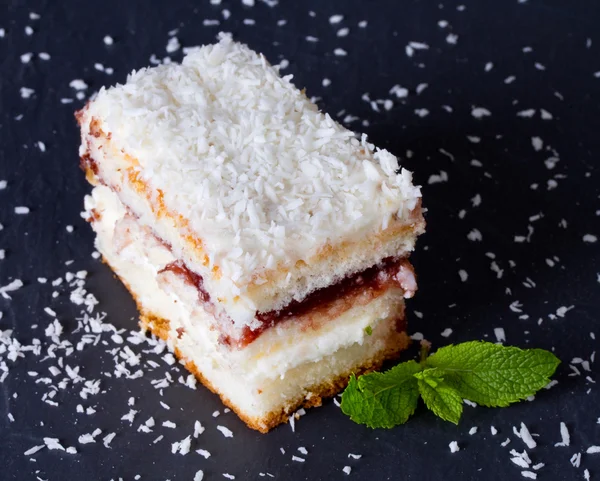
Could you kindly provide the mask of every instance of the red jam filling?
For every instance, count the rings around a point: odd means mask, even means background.
[[[398,274],[402,267],[407,268],[412,275],[412,268],[405,259],[386,258],[379,264],[361,272],[350,275],[329,286],[315,291],[301,301],[292,300],[285,308],[267,312],[257,313],[256,318],[262,324],[256,329],[244,328],[241,337],[234,339],[225,334],[221,335],[220,340],[223,344],[245,347],[256,339],[266,330],[291,317],[298,317],[308,314],[312,311],[325,309],[336,300],[343,297],[354,295],[363,290],[379,291],[388,287],[390,283],[401,284]],[[179,276],[198,290],[199,299],[203,304],[208,312],[214,312],[214,306],[209,294],[204,287],[203,278],[186,267],[182,261],[176,261],[163,268],[161,272],[170,271]],[[404,326],[403,322],[398,324]]]

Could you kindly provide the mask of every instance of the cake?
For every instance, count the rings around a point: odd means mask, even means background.
[[[96,247],[136,300],[142,328],[164,339],[182,363],[250,427],[265,432],[288,419],[298,408],[320,405],[324,397],[335,395],[345,386],[350,374],[373,370],[408,346],[403,300],[412,296],[417,288],[414,272],[408,260],[418,235],[424,231],[420,189],[412,183],[411,173],[401,168],[396,157],[341,126],[318,108],[262,55],[222,34],[218,43],[191,49],[180,64],[169,63],[131,73],[124,84],[101,90],[76,116],[81,129],[80,163],[94,189],[85,199],[85,216],[96,233]]]

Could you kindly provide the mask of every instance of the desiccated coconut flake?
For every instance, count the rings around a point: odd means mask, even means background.
[[[346,475],[350,475],[351,471],[351,467],[349,466],[344,466],[342,470]]]
[[[480,241],[482,240],[482,236],[481,232],[477,229],[473,229],[468,233],[467,237],[469,240],[474,242],[476,241]]]
[[[536,110],[534,109],[528,109],[518,112],[517,111],[517,116],[526,118],[530,118],[534,116],[536,112]]]
[[[165,48],[167,53],[172,53],[180,49],[181,46],[179,41],[177,37],[170,37]]]
[[[195,452],[202,456],[206,459],[208,459],[211,455],[212,454],[208,451],[203,449],[199,449]]]
[[[4,286],[0,287],[0,295],[6,299],[11,299],[11,297],[6,293],[10,292],[13,292],[19,289],[24,285],[22,281],[20,279],[16,279]]]
[[[221,425],[218,425],[217,428],[223,435],[224,437],[229,438],[233,437],[233,432],[226,427]]]
[[[537,444],[536,442],[533,438],[530,432],[527,427],[524,423],[521,423],[519,432],[519,436],[527,446],[530,449],[536,448]]]
[[[171,450],[172,454],[177,454],[186,455],[189,453],[191,446],[191,436],[188,436],[182,440],[181,441],[172,443],[172,445]]]
[[[529,463],[524,459],[522,457],[516,456],[509,459],[514,463],[514,464],[522,468],[528,469],[530,467],[530,463]]]
[[[21,98],[26,99],[30,98],[35,92],[33,89],[26,87],[22,87],[21,86],[20,91]]]
[[[406,98],[408,95],[408,89],[402,87],[398,85],[394,85],[390,90],[389,93],[392,94],[396,95],[397,98]]]
[[[521,474],[524,477],[530,479],[537,479],[537,474],[531,471],[522,471]]]
[[[543,140],[539,137],[535,136],[531,138],[531,142],[533,147],[535,151],[539,151],[542,150],[543,146]]]
[[[447,172],[446,172],[442,170],[439,175],[434,174],[429,176],[428,183],[429,185],[438,183],[447,182],[449,178]]]
[[[456,441],[452,441],[449,445],[449,448],[451,453],[455,453],[459,451],[461,449]]]
[[[494,328],[494,333],[497,340],[497,342],[505,342],[506,340],[505,332],[503,328],[499,327],[500,328]]]
[[[471,114],[474,118],[479,119],[491,115],[491,113],[488,109],[481,107],[473,107],[471,111]]]
[[[65,449],[61,444],[57,438],[53,438],[45,437],[43,440],[46,446],[49,450],[62,450],[64,451]]]
[[[88,86],[83,80],[79,79],[73,79],[69,84],[70,87],[74,89],[79,91],[84,90],[88,88]]]
[[[107,448],[111,447],[110,446],[110,444],[116,435],[116,433],[112,432],[114,433],[110,433],[103,438],[103,445]]]
[[[450,44],[456,44],[458,40],[458,35],[451,33],[449,34],[448,34],[446,38],[446,42]]]
[[[85,433],[87,434],[80,435],[78,439],[78,442],[81,444],[85,444],[94,443],[95,441],[94,437],[89,433]]]
[[[450,328],[446,328],[441,334],[442,337],[448,337],[452,334],[453,330]]]
[[[45,443],[44,445],[38,445],[34,446],[23,453],[25,456],[29,456],[34,454],[46,447]]]

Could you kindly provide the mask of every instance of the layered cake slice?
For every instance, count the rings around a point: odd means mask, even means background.
[[[103,90],[77,114],[81,132],[80,162],[94,188],[85,201],[86,215],[96,233],[96,247],[137,300],[142,327],[164,339],[188,368],[250,426],[264,432],[284,421],[299,407],[319,405],[323,396],[332,396],[344,387],[350,374],[376,368],[407,346],[403,301],[416,291],[415,275],[407,258],[424,227],[418,187],[413,186],[410,172],[399,168],[397,157],[359,138],[323,113],[264,57],[223,35],[219,43],[192,50],[180,64],[164,65],[132,73],[125,84]]]

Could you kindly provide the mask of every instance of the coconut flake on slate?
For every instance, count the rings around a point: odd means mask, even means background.
[[[23,453],[25,456],[29,456],[34,454],[47,446],[45,445],[38,445],[34,446]]]
[[[202,456],[206,459],[208,459],[211,455],[212,454],[208,451],[203,449],[199,449],[195,452]]]
[[[473,107],[471,111],[471,114],[474,118],[479,119],[491,115],[491,113],[488,109],[481,107]]]
[[[441,334],[442,337],[448,337],[452,334],[453,330],[451,328],[447,328],[443,330]]]
[[[497,342],[501,343],[506,341],[506,339],[505,332],[503,328],[499,327],[500,328],[494,328],[494,332]]]
[[[458,40],[458,35],[450,33],[451,34],[448,34],[446,38],[446,42],[450,44],[456,44]]]
[[[218,425],[216,428],[222,433],[224,437],[229,438],[233,437],[233,432],[226,427],[221,425]]]
[[[537,479],[537,474],[531,471],[522,471],[521,474],[524,478],[533,479]]]

